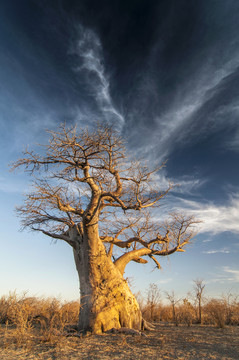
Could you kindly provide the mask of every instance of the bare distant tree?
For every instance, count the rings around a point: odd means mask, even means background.
[[[202,279],[195,279],[197,280],[193,280],[194,284],[194,292],[196,296],[197,305],[198,309],[198,323],[201,324],[202,322],[202,306],[203,292],[205,288],[205,285]]]
[[[156,320],[154,319],[155,315],[155,312],[156,308],[160,301],[160,291],[158,287],[155,283],[151,283],[150,285],[149,283],[149,287],[147,291],[147,304],[149,307],[150,315],[150,319],[152,320]]]
[[[38,231],[52,238],[62,240],[72,247],[76,266],[79,275],[81,296],[81,305],[78,329],[98,333],[114,328],[126,327],[140,329],[143,322],[139,306],[123,277],[126,265],[131,261],[144,264],[151,260],[160,268],[158,257],[171,255],[176,252],[182,252],[193,236],[192,226],[195,222],[192,216],[172,213],[167,221],[160,223],[150,216],[148,209],[152,208],[156,211],[161,201],[173,186],[169,184],[167,189],[161,190],[155,180],[155,176],[161,167],[150,169],[141,161],[131,161],[127,158],[123,139],[112,127],[100,124],[91,131],[84,129],[78,132],[75,128],[60,127],[58,131],[50,131],[50,142],[42,148],[39,154],[27,150],[23,157],[14,164],[14,168],[24,167],[33,180],[32,191],[25,196],[25,203],[16,210],[22,218],[23,227]]]
[[[231,325],[233,323],[232,318],[233,320],[233,310],[237,307],[237,303],[239,306],[238,299],[238,295],[233,294],[231,288],[226,294],[222,294],[222,300],[225,304],[226,312],[226,321],[225,321],[227,325]]]
[[[144,305],[144,300],[145,300],[143,296],[139,290],[138,292],[133,295],[135,296],[141,310],[143,309]]]
[[[180,301],[182,299],[178,299],[176,296],[175,292],[173,290],[171,293],[167,292],[166,293],[167,298],[170,302],[172,307],[173,321],[174,322],[177,327],[178,325],[178,319],[176,311],[176,306]]]

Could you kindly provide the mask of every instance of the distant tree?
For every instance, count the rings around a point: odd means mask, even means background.
[[[228,293],[222,295],[222,300],[225,304],[226,312],[226,325],[230,325],[233,323],[233,319],[234,311],[238,304],[238,295],[234,295],[231,291],[226,292]],[[237,310],[236,312],[238,317],[239,317],[239,313]]]
[[[145,300],[143,296],[139,290],[138,292],[133,295],[135,296],[141,310],[144,308],[144,304]]]
[[[14,164],[13,168],[23,167],[33,179],[32,191],[25,195],[25,203],[16,210],[22,218],[22,225],[35,231],[39,231],[52,238],[62,240],[72,247],[76,266],[79,275],[81,296],[81,304],[78,329],[98,333],[114,328],[126,327],[140,329],[144,324],[139,306],[123,277],[126,265],[131,261],[143,264],[147,263],[146,257],[150,259],[160,268],[157,257],[170,255],[176,252],[182,252],[193,236],[192,226],[195,222],[192,216],[187,217],[173,212],[168,220],[160,224],[146,211],[151,208],[157,209],[161,201],[173,186],[169,184],[168,189],[160,190],[155,180],[155,175],[161,167],[151,170],[142,162],[127,160],[124,142],[118,133],[109,125],[98,124],[92,132],[85,129],[77,132],[76,128],[62,126],[56,131],[50,131],[50,142],[42,148],[39,155],[27,150],[22,158]]]
[[[208,301],[205,307],[205,312],[209,318],[210,322],[217,325],[218,327],[223,328],[225,327],[226,322],[227,310],[225,302],[221,299],[215,299],[213,298]]]
[[[203,292],[205,288],[205,284],[204,284],[202,279],[195,279],[197,280],[193,280],[194,284],[194,292],[196,296],[197,305],[198,309],[198,323],[201,324],[202,322],[202,306]]]
[[[189,326],[191,326],[193,318],[194,312],[194,308],[193,306],[188,299],[189,298],[184,298],[180,307],[180,321],[184,322]]]
[[[176,296],[175,292],[174,291],[170,292],[172,293],[166,292],[167,299],[170,301],[172,308],[173,322],[174,322],[177,327],[178,325],[178,319],[176,311],[176,306],[180,301],[182,299],[178,299]]]
[[[155,320],[155,312],[156,308],[160,301],[160,291],[158,287],[155,283],[151,283],[150,285],[149,283],[149,287],[147,291],[147,304],[149,309],[150,317],[151,320]]]

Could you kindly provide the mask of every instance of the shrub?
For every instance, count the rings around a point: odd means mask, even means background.
[[[193,321],[195,321],[195,310],[192,304],[185,298],[184,300],[183,298],[183,303],[179,306],[178,307],[178,319],[179,323],[184,323],[188,325],[189,326],[191,326]]]
[[[69,302],[61,303],[58,299],[54,298],[43,299],[34,297],[26,297],[26,294],[17,297],[16,293],[11,293],[7,296],[2,296],[0,299],[0,322],[6,325],[5,336],[8,342],[14,343],[18,346],[27,346],[32,342],[36,341],[53,343],[59,341],[59,336],[64,335],[65,328],[70,325],[75,325],[78,321],[79,310],[80,306],[78,302]]]
[[[222,300],[212,299],[205,305],[204,310],[207,315],[208,320],[209,318],[210,323],[214,324],[221,328],[222,328],[225,326],[226,320],[226,305],[225,301]]]

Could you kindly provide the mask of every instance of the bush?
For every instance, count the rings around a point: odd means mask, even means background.
[[[65,328],[70,325],[76,325],[78,321],[78,317],[80,305],[76,302],[61,303],[57,298],[50,298],[44,299],[33,297],[26,297],[26,294],[21,296],[17,296],[16,293],[11,293],[7,296],[0,297],[0,323],[6,325],[6,338],[11,335],[11,342],[14,342],[17,346],[26,345],[35,339],[37,331],[37,339],[41,342],[50,342],[59,341],[59,336],[64,334]]]
[[[187,299],[183,299],[183,303],[178,307],[178,322],[188,324],[186,325],[191,326],[194,321],[195,323],[195,310],[193,306]]]
[[[204,312],[206,313],[206,316],[210,323],[214,324],[221,328],[222,328],[225,326],[226,322],[226,313],[227,309],[225,301],[221,300],[213,299],[206,304],[204,308]]]

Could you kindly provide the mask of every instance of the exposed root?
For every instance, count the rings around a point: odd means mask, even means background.
[[[152,324],[148,322],[144,319],[142,319],[142,330],[146,330],[153,331],[155,330],[155,326]]]
[[[120,334],[118,333],[129,335],[137,335],[146,337],[147,335],[141,331],[134,329],[125,327],[121,327],[122,328],[114,328],[102,333],[107,333]],[[92,333],[90,332],[79,331],[76,326],[70,326],[65,330],[67,330],[66,337],[74,337],[83,338],[81,337],[92,335]],[[142,330],[149,330],[151,331],[155,329],[155,327],[151,324],[147,322],[147,321],[143,319],[142,322]]]

